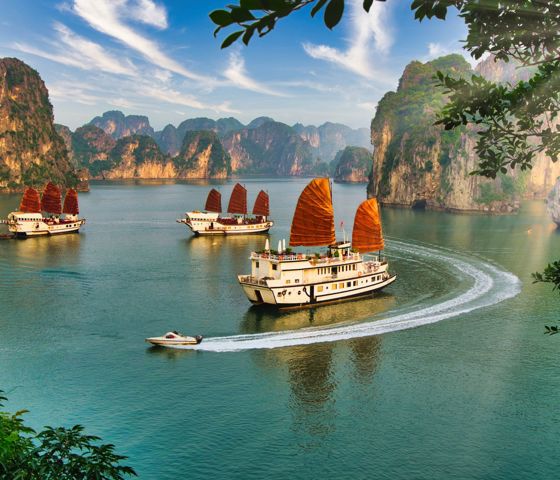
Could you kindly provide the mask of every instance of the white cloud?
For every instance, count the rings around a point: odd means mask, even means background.
[[[392,46],[393,39],[389,25],[389,7],[384,3],[375,1],[369,13],[363,11],[362,0],[353,0],[350,4],[351,33],[347,50],[343,51],[326,45],[316,45],[304,42],[303,47],[307,54],[313,58],[328,61],[336,64],[359,75],[369,79],[379,78],[379,74],[371,63],[372,52],[387,54]]]
[[[20,51],[45,58],[59,63],[79,68],[85,70],[99,70],[115,74],[134,75],[137,73],[133,64],[128,60],[122,61],[112,56],[101,46],[76,34],[64,25],[59,23],[55,23],[54,28],[58,34],[58,43],[54,44],[57,49],[57,52],[50,52],[30,46],[26,44],[18,43],[13,44],[14,48]]]
[[[161,7],[156,6],[141,19],[134,13],[134,8],[130,9],[131,5],[125,0],[74,0],[73,12],[87,22],[90,26],[98,31],[114,38],[142,55],[150,62],[159,67],[178,74],[190,79],[202,82],[211,82],[216,81],[187,69],[164,53],[156,42],[140,34],[124,23],[123,19],[130,17],[160,28],[167,24]],[[133,4],[137,7],[144,2],[140,1]],[[150,4],[154,3],[146,0]]]
[[[135,4],[134,4],[129,7],[129,11],[131,18],[146,24],[156,27],[160,29],[164,29],[168,27],[167,17],[167,13],[165,9],[162,5],[158,5],[154,2],[150,0],[136,0]]]
[[[228,66],[224,73],[224,75],[233,85],[243,89],[249,90],[254,92],[276,96],[285,96],[284,94],[275,91],[249,77],[246,71],[244,60],[240,53],[235,51],[230,53]]]
[[[377,102],[360,102],[362,103],[358,103],[358,105],[359,107],[372,112],[372,113],[376,111],[377,107]]]

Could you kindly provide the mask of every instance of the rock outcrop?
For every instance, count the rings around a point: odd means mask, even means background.
[[[554,186],[548,197],[548,209],[551,216],[553,220],[558,226],[560,229],[560,177],[558,177]]]
[[[179,178],[208,178],[221,179],[226,178],[230,175],[231,171],[230,157],[223,147],[216,133],[212,131],[188,131],[185,135],[180,153],[174,160],[174,164]]]
[[[87,125],[77,129],[72,135],[71,141],[72,147],[73,157],[79,167],[87,168],[92,178],[96,178],[103,177],[103,172],[110,170],[112,163],[109,157],[111,150],[116,146],[116,141],[102,129],[93,125]]]
[[[142,135],[154,136],[154,131],[150,124],[148,117],[139,115],[130,115],[126,116],[120,111],[107,111],[101,116],[95,117],[89,124],[100,128],[117,140],[124,137],[137,134]]]
[[[279,176],[295,176],[311,174],[317,169],[317,162],[313,154],[311,146],[298,135],[292,127],[282,123],[268,121],[255,128],[248,128],[228,134],[222,140],[225,148],[231,156],[231,168],[233,174],[265,174]]]
[[[50,180],[62,186],[77,186],[79,180],[75,169],[69,157],[64,140],[55,130],[52,106],[49,100],[47,88],[37,72],[20,60],[13,58],[2,58],[0,62],[0,192],[22,191],[26,185],[42,186]]]
[[[401,77],[397,91],[387,93],[381,100],[371,126],[371,134],[374,147],[373,174],[368,185],[368,194],[377,196],[383,204],[457,211],[476,211],[494,213],[508,213],[517,210],[523,189],[522,182],[503,175],[494,180],[468,175],[477,168],[478,159],[474,151],[475,135],[469,129],[463,128],[447,131],[434,125],[436,114],[447,101],[441,89],[434,88],[434,76],[437,70],[457,76],[472,74],[471,66],[459,55],[449,55],[424,64],[416,61],[409,64]]]
[[[119,139],[109,155],[110,168],[102,174],[105,179],[129,179],[133,178],[154,179],[158,179],[177,178],[177,173],[173,163],[170,158],[162,153],[153,138],[145,135],[133,135]]]
[[[331,122],[327,122],[317,127],[311,125],[306,127],[299,122],[293,126],[297,133],[313,147],[313,153],[323,161],[328,162],[332,161],[337,153],[342,150],[347,146],[356,146],[371,149],[370,131],[366,128],[353,129],[345,125]]]
[[[362,147],[347,147],[338,153],[335,159],[334,171],[333,176],[335,182],[360,183],[367,183],[369,174],[372,168],[372,155],[370,151]]]

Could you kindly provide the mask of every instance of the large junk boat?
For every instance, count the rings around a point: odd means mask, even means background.
[[[279,244],[278,251],[271,251],[267,242],[264,251],[251,253],[251,275],[238,275],[238,280],[249,300],[254,304],[269,304],[280,308],[314,306],[369,295],[389,285],[396,280],[396,275],[389,273],[387,259],[381,254],[384,246],[378,203],[374,197],[362,202],[356,212],[352,235],[352,244],[346,241],[336,242],[331,187],[328,178],[313,179],[304,190],[299,198],[291,226],[289,246],[327,247],[326,253],[312,255],[293,252]],[[364,252],[378,252],[367,257]]]
[[[41,197],[35,188],[26,188],[18,210],[9,214],[6,222],[9,230],[14,235],[22,237],[73,233],[77,233],[86,220],[78,217],[79,212],[77,192],[73,189],[67,190],[63,205],[60,189],[49,181]]]
[[[195,235],[222,235],[266,233],[273,225],[273,221],[268,218],[270,214],[269,207],[269,198],[267,193],[261,190],[256,199],[252,212],[253,216],[247,216],[247,190],[237,182],[232,192],[227,211],[231,216],[221,217],[222,210],[221,203],[221,193],[214,189],[209,192],[204,211],[196,211],[186,212],[184,220],[179,218],[176,222],[183,223],[192,230]]]

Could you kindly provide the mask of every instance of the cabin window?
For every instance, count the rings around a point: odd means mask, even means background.
[[[335,283],[333,284],[332,285],[332,289],[335,290],[337,289],[337,284]]]
[[[356,270],[356,266],[357,267],[354,263],[353,268],[353,270]]]
[[[317,292],[321,292],[323,291],[323,287],[322,285],[317,287]]]
[[[346,286],[349,287],[351,287],[351,282],[349,282],[351,281],[347,282]]]
[[[357,286],[357,281],[353,281],[353,286]]]
[[[272,264],[272,270],[277,270],[277,264]]]
[[[295,283],[299,283],[299,279],[295,279]]]
[[[290,284],[291,282],[290,278],[289,280],[288,278],[285,282],[286,284]]]
[[[339,284],[339,288],[342,288],[340,289],[344,288],[344,283],[342,282],[340,283]]]
[[[255,267],[258,268],[259,268],[259,262],[257,262],[259,261],[255,262]]]

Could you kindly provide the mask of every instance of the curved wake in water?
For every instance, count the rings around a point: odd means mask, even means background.
[[[411,261],[414,257],[419,257],[425,261],[435,262],[459,275],[461,279],[470,280],[471,286],[465,291],[453,298],[429,305],[420,303],[386,313],[384,318],[365,322],[325,327],[313,327],[288,331],[206,338],[200,345],[185,347],[173,347],[218,352],[230,352],[251,349],[266,349],[335,341],[377,335],[434,323],[492,305],[513,297],[519,293],[521,282],[515,275],[474,257],[470,257],[443,248],[429,247],[393,240],[390,245],[400,253],[410,256]]]

